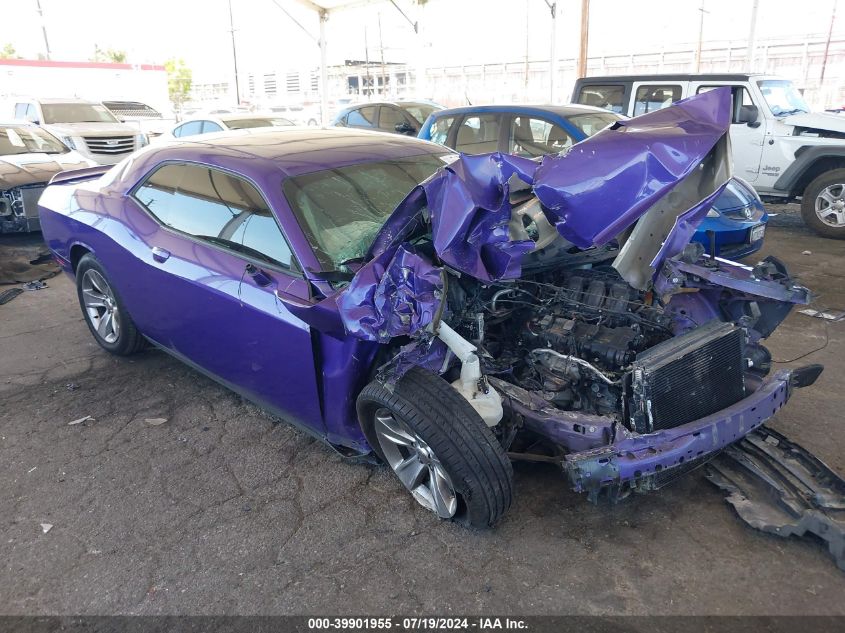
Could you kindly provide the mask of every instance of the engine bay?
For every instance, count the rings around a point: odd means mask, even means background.
[[[453,320],[457,330],[478,347],[485,374],[502,379],[528,391],[539,393],[545,401],[559,409],[622,418],[624,378],[638,354],[661,342],[672,338],[671,319],[655,301],[652,293],[632,289],[611,267],[601,267],[542,273],[510,283],[497,283],[486,286],[458,281],[449,285],[449,305],[464,307]]]

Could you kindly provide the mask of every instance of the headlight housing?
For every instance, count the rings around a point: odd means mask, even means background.
[[[147,135],[142,133],[136,136],[136,147],[140,148],[145,146],[149,144],[149,140]]]
[[[75,142],[74,142],[72,137],[68,136],[64,136],[62,137],[61,138],[62,142],[70,148],[70,149],[75,150],[77,149]]]

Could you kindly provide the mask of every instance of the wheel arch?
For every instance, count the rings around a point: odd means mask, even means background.
[[[845,145],[838,147],[819,147],[805,146],[796,151],[796,159],[784,172],[774,184],[774,189],[787,192],[791,196],[801,196],[808,185],[820,175],[828,171],[845,168]]]
[[[74,243],[69,250],[69,256],[71,264],[71,268],[75,275],[79,263],[84,255],[89,253],[93,253],[93,249],[86,245],[81,243]]]

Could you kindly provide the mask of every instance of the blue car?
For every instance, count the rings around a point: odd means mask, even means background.
[[[466,154],[477,154],[498,151],[530,158],[537,158],[567,150],[571,145],[585,139],[624,117],[600,108],[578,105],[542,106],[510,105],[506,106],[471,106],[440,110],[431,113],[419,131],[418,137],[441,144]],[[692,239],[702,244],[708,254],[712,250],[720,257],[739,259],[757,252],[762,246],[768,217],[759,196],[747,182],[735,177],[714,205]]]

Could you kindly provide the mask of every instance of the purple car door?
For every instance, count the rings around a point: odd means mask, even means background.
[[[145,228],[143,238],[150,255],[137,264],[144,268],[133,276],[133,300],[128,306],[141,331],[164,347],[259,402],[323,433],[310,331],[308,326],[289,312],[278,296],[308,298],[308,283],[296,273],[296,265],[290,248],[261,193],[251,182],[227,171],[193,163],[168,163],[159,167],[132,191],[135,214],[144,214],[132,222],[137,229]]]

